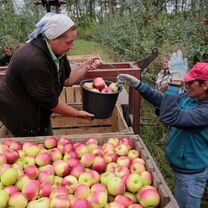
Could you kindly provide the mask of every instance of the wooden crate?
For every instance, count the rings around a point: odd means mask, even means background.
[[[172,193],[166,183],[159,169],[153,159],[150,153],[145,145],[139,135],[135,135],[117,134],[116,137],[120,139],[124,137],[127,137],[131,138],[134,144],[134,148],[140,151],[141,151],[141,158],[145,160],[146,168],[152,174],[153,178],[153,186],[155,186],[159,192],[160,194],[161,199],[160,203],[159,208],[179,208],[179,207]],[[115,134],[104,135],[98,134],[84,134],[82,135],[78,134],[74,134],[76,135],[64,136],[56,136],[57,139],[66,138],[66,137],[71,139],[74,143],[76,142],[85,143],[86,139],[90,137],[94,137],[98,139],[100,145],[104,144],[109,138],[114,137],[115,137]],[[18,141],[22,143],[27,142],[43,143],[47,137],[25,137],[23,138],[10,138],[14,140],[14,141]],[[0,142],[4,142],[6,138],[0,138]]]

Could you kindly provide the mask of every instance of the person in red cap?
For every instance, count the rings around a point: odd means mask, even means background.
[[[148,101],[155,106],[160,107],[160,121],[166,125],[171,127],[166,148],[166,155],[170,165],[173,170],[175,178],[175,196],[180,208],[200,208],[201,200],[205,191],[206,184],[208,181],[208,63],[198,63],[188,72],[187,58],[183,58],[183,53],[179,50],[171,56],[169,64],[169,70],[172,75],[172,79],[167,91],[163,94],[161,94],[157,91],[139,80],[135,77],[127,74],[120,74],[118,77],[118,84],[126,84],[131,87],[133,87]],[[180,89],[184,81],[188,90],[180,95]]]

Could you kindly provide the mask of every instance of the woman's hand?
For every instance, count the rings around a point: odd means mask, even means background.
[[[92,119],[96,116],[93,114],[89,113],[85,111],[79,111],[78,115],[77,116],[78,118],[87,119]]]
[[[89,70],[93,70],[97,69],[98,66],[103,63],[101,59],[98,57],[93,57],[87,60],[87,61],[82,64],[85,65],[86,69]]]

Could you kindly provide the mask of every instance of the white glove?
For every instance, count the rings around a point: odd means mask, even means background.
[[[169,71],[171,75],[172,73],[172,80],[183,81],[185,74],[186,74],[188,69],[188,65],[187,58],[183,58],[183,55],[181,50],[178,50],[175,54],[174,52],[170,59],[169,64]]]
[[[140,80],[139,80],[135,77],[128,74],[119,74],[117,77],[117,79],[118,85],[122,85],[125,84],[131,87],[137,88],[141,82]]]

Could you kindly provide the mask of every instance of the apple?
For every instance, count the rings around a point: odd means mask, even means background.
[[[126,207],[122,204],[118,202],[111,202],[105,207],[108,208],[124,208]]]
[[[50,182],[46,182],[41,184],[40,185],[39,196],[42,197],[49,197],[51,193],[52,189],[52,184]]]
[[[32,143],[24,143],[23,146],[23,151],[24,151],[26,156],[31,156],[35,157],[39,152],[40,151],[40,147],[36,144]]]
[[[119,178],[123,178],[125,176],[129,175],[130,172],[128,167],[120,166],[122,167],[119,166],[117,167],[116,167],[114,171],[116,176],[121,177]]]
[[[116,153],[109,152],[105,152],[103,156],[103,157],[107,163],[116,162],[118,157]]]
[[[89,169],[90,172],[92,173],[95,183],[98,183],[100,180],[100,175],[97,171]]]
[[[133,173],[141,174],[144,170],[145,172],[145,168],[144,164],[138,163],[132,163],[130,166],[130,172]]]
[[[50,151],[50,152],[52,160],[52,161],[61,160],[63,157],[62,152],[58,149],[55,148]]]
[[[68,189],[70,194],[73,194],[76,189],[78,185],[78,181],[77,178],[71,175],[68,175],[64,177],[62,182],[62,186],[67,188]]]
[[[98,89],[94,88],[92,88],[91,91],[93,92],[100,93],[100,91]]]
[[[127,208],[133,203],[131,199],[129,197],[122,195],[117,195],[114,199],[114,201],[122,204],[126,207],[124,208]]]
[[[21,175],[23,176],[18,177],[18,179],[15,185],[16,185],[19,190],[22,191],[22,188],[24,185],[25,184],[30,180],[29,176],[25,175]]]
[[[72,167],[70,174],[71,175],[76,176],[74,177],[79,178],[80,175],[85,172],[85,167],[84,167],[80,164],[75,165],[77,166]]]
[[[12,168],[12,165],[11,165],[7,163],[6,163],[2,165],[0,169],[0,177],[4,171],[10,168]]]
[[[39,172],[44,172],[49,173],[54,175],[55,174],[54,167],[53,165],[49,164],[48,165],[42,166],[41,166],[37,169],[39,169]]]
[[[107,165],[107,163],[104,158],[100,156],[96,156],[94,159],[92,166],[92,169],[97,171],[97,172],[101,174],[101,173],[105,172]]]
[[[142,179],[140,175],[135,173],[132,173],[128,175],[125,182],[126,184],[126,186],[127,190],[131,192],[131,193],[135,193],[143,186],[142,181]]]
[[[144,208],[138,204],[132,204],[127,208]]]
[[[75,151],[79,158],[81,158],[81,156],[89,152],[88,151],[87,145],[81,143],[79,144],[75,147]]]
[[[15,184],[18,178],[18,173],[16,169],[12,168],[9,168],[7,169],[2,173],[1,178],[1,183],[6,186],[10,186]]]
[[[113,91],[114,92],[118,92],[119,88],[118,84],[113,82],[109,85],[109,89],[110,87]]]
[[[104,79],[101,77],[96,77],[93,81],[93,87],[99,90],[100,91],[104,88],[106,84],[105,83]]]
[[[91,208],[91,206],[88,200],[84,199],[75,199],[73,203],[71,204],[71,208]]]
[[[36,199],[38,197],[40,186],[40,182],[37,180],[31,180],[33,179],[30,180],[24,184],[22,188],[22,192],[26,198],[30,201]]]
[[[108,163],[106,168],[106,172],[115,172],[115,170],[118,166],[119,167],[117,163],[113,162],[109,162],[111,163]]]
[[[140,157],[141,156],[139,151],[135,150],[136,149],[132,149],[130,150],[129,150],[128,154],[128,158],[130,158],[132,160]]]
[[[42,183],[48,182],[52,184],[54,183],[54,176],[55,178],[54,174],[53,174],[49,172],[40,172],[38,176],[38,180],[41,184]]]
[[[143,189],[145,190],[139,192],[139,201],[142,207],[146,208],[147,207],[157,207],[159,205],[160,201],[160,196],[157,190],[156,189],[148,188],[147,189]]]
[[[89,195],[87,199],[91,205],[93,207],[102,208],[106,206],[108,201],[108,194],[106,192],[100,191],[101,192],[96,191],[98,192],[93,192]]]
[[[114,93],[113,89],[109,87],[104,87],[101,91],[101,93]]]
[[[106,192],[107,194],[107,189],[105,185],[100,183],[97,183],[91,186],[91,190],[92,194],[94,192]]]
[[[54,170],[57,176],[61,176],[63,177],[69,174],[71,170],[71,168],[68,163],[68,162],[61,160],[57,160],[53,162]]]
[[[116,176],[114,172],[104,172],[103,174],[102,172],[100,179],[101,183],[105,185],[106,187],[107,185],[109,180],[114,177]]]
[[[88,89],[92,89],[93,87],[93,82],[85,82],[83,85],[84,88]]]
[[[113,144],[109,143],[104,143],[102,147],[103,147],[104,152],[112,152],[113,153],[114,152],[114,148]]]
[[[133,145],[134,147],[132,139],[129,138],[129,137],[125,137],[121,139],[119,143],[122,144],[124,144],[128,149],[129,150],[133,149]]]
[[[74,196],[78,199],[87,199],[88,195],[89,196],[91,189],[90,191],[90,187],[85,184],[79,184],[76,188],[74,194]]]
[[[8,203],[8,207],[18,208],[22,207],[20,208],[24,208],[27,207],[28,201],[28,200],[24,195],[24,194],[20,192],[18,192],[14,193],[14,194],[10,196]]]
[[[50,154],[46,152],[41,152],[43,153],[38,153],[35,159],[37,165],[40,166],[44,166],[51,163],[52,159],[52,158]]]
[[[120,156],[127,156],[128,154],[129,149],[128,148],[125,144],[118,144],[115,148],[115,153]]]
[[[131,199],[133,203],[136,203],[137,201],[136,195],[133,193],[126,191],[125,192],[123,195]]]
[[[71,143],[69,143],[65,145],[64,146],[62,150],[63,155],[64,154],[68,152],[71,152],[73,149],[73,144]]]
[[[51,137],[47,138],[44,142],[44,147],[48,149],[51,149],[57,147],[58,142],[56,138],[54,137]]]
[[[34,165],[30,166],[29,166],[25,168],[24,173],[30,177],[32,179],[36,179],[38,177],[39,173],[39,172],[38,168]]]
[[[16,141],[13,141],[13,139],[9,146],[9,149],[16,150],[17,151],[21,149],[22,148],[22,144],[20,142]]]
[[[118,177],[114,177],[110,179],[107,185],[107,189],[109,194],[114,196],[118,195],[122,195],[125,191],[125,187],[126,188],[124,183],[122,179]]]
[[[69,195],[69,191],[66,187],[60,186],[54,186],[50,195],[50,198],[54,197],[58,195],[63,195],[68,196]]]
[[[115,148],[119,143],[121,141],[116,137],[112,137],[108,139],[107,142],[108,143],[112,144]]]
[[[80,177],[79,175],[78,183],[80,184],[84,184],[90,187],[94,184],[96,183],[93,173],[89,171],[90,172],[85,172],[81,173]]]
[[[136,158],[132,160],[132,164],[135,163],[139,163],[145,165],[145,163],[144,159],[140,158]]]
[[[122,166],[129,168],[131,163],[131,161],[129,157],[125,156],[122,156],[118,157],[118,158],[116,162],[118,165],[119,166],[123,167]]]
[[[19,192],[19,190],[17,186],[13,185],[14,186],[8,186],[3,189],[9,193],[9,196],[13,195],[14,193]],[[1,207],[1,206],[0,205],[0,207]]]
[[[93,153],[93,154],[97,156],[103,156],[104,152],[103,147],[99,146],[91,152]]]
[[[19,153],[18,155],[17,151],[10,149],[6,149],[8,150],[5,150],[4,154],[6,157],[7,162],[8,164],[12,164],[16,162],[18,160],[19,156]]]
[[[97,147],[98,149],[98,144],[91,142],[87,144],[86,143],[88,150],[88,152],[90,153],[94,152],[92,151],[95,150]]]
[[[9,200],[9,193],[5,190],[0,190],[0,207],[5,208],[6,208]]]
[[[50,199],[47,197],[44,197],[40,198],[36,200],[30,201],[27,206],[27,208],[49,208],[50,203]]]
[[[93,164],[95,159],[95,155],[91,153],[85,153],[87,154],[83,154],[80,159],[80,161],[81,165],[82,165],[87,168],[90,168]]]
[[[152,175],[151,173],[147,171],[143,171],[142,173],[141,171],[141,175],[140,173],[141,177],[143,186],[147,185],[151,185],[153,180]]]
[[[63,181],[63,178],[60,176],[56,176],[55,174],[54,179],[54,180],[53,184],[57,186],[61,186]]]
[[[7,162],[7,158],[6,158],[5,154],[1,153],[0,154],[0,167]]]
[[[23,159],[23,167],[24,169],[29,166],[31,166],[36,164],[35,159],[35,157],[31,156],[25,156]]]
[[[71,168],[71,169],[77,165],[81,164],[80,163],[80,160],[75,158],[72,158],[68,160],[68,163]]]
[[[93,137],[90,137],[86,139],[85,144],[87,144],[87,145],[91,143],[94,143],[98,145],[98,142],[97,138]]]
[[[70,203],[69,198],[67,195],[57,195],[50,198],[50,206],[48,207],[53,208],[68,208],[70,207]]]

